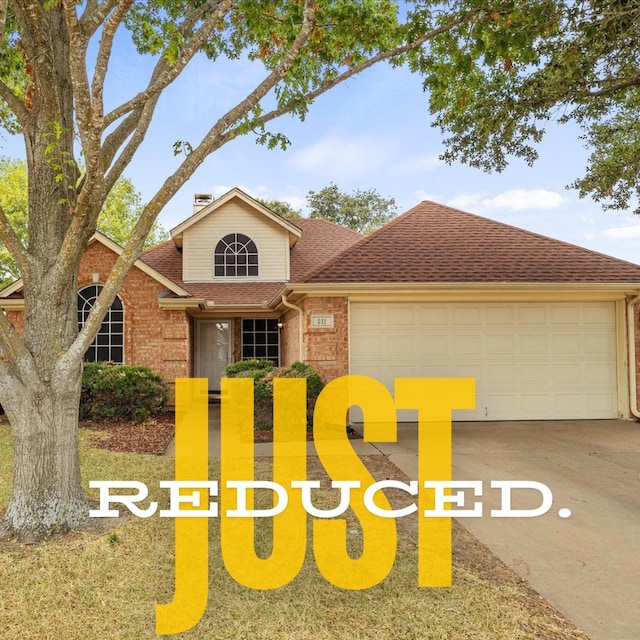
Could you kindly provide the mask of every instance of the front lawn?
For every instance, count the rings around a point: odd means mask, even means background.
[[[529,639],[583,640],[587,637],[579,633],[456,523],[454,527],[454,586],[448,589],[419,589],[416,585],[416,522],[405,518],[401,521],[398,559],[389,577],[376,587],[362,591],[345,591],[329,585],[316,570],[310,552],[299,576],[287,586],[273,591],[254,591],[238,585],[227,575],[220,559],[218,519],[210,519],[210,575],[209,604],[203,620],[193,630],[173,637],[214,640],[320,640]],[[53,639],[112,640],[153,638],[155,601],[168,602],[173,596],[173,531],[171,519],[154,517],[147,519],[130,518],[106,531],[78,532],[34,546],[5,543],[0,546],[0,635],[4,640]],[[160,499],[158,482],[173,478],[173,458],[106,451],[91,446],[92,433],[81,430],[84,479],[136,479],[144,482],[151,488],[151,499]],[[0,424],[0,512],[7,506],[11,473],[9,426]],[[380,477],[403,477],[383,456],[365,460]],[[258,547],[268,545],[266,529],[258,533]],[[218,478],[218,462],[211,463],[210,478]],[[259,463],[259,474],[269,474],[268,461]],[[316,464],[310,464],[310,477],[322,474]]]

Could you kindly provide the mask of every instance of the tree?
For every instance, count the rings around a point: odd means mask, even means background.
[[[279,200],[273,200],[259,199],[260,202],[272,211],[284,218],[293,219],[302,217],[302,214],[300,210],[295,208],[287,202]]]
[[[606,208],[627,208],[640,193],[640,5],[630,0],[551,0],[538,2],[506,2],[488,15],[488,20],[462,26],[443,35],[426,56],[418,51],[411,55],[412,68],[426,72],[425,86],[429,87],[431,109],[437,116],[435,123],[446,134],[444,160],[458,159],[488,171],[504,169],[509,155],[523,158],[531,164],[537,157],[535,145],[544,137],[546,122],[577,123],[583,132],[582,138],[591,152],[585,174],[572,184],[581,197],[591,196]],[[469,7],[477,4],[472,1],[464,3]]]
[[[362,233],[368,234],[383,225],[395,217],[397,209],[394,198],[385,198],[379,195],[374,189],[364,190],[355,190],[350,194],[342,192],[335,184],[331,184],[317,192],[309,191],[307,198],[310,209],[310,218],[322,218]]]
[[[119,244],[124,245],[143,207],[141,197],[130,180],[121,176],[107,197],[99,217],[97,228]],[[27,165],[26,161],[0,157],[0,204],[20,240],[24,243],[27,241],[28,184],[27,175]],[[5,246],[0,245],[0,289],[20,276],[13,258]],[[168,234],[156,220],[146,240],[144,248],[152,246],[168,238]]]
[[[315,0],[85,0],[0,0],[0,119],[5,129],[23,135],[28,173],[28,241],[24,243],[4,211],[0,208],[0,241],[11,254],[24,283],[24,331],[20,337],[5,315],[0,313],[0,402],[10,420],[13,438],[14,469],[12,491],[1,529],[3,535],[32,540],[88,522],[89,504],[81,489],[77,426],[83,356],[134,261],[140,256],[148,232],[162,208],[208,156],[238,136],[252,134],[266,146],[287,145],[285,137],[266,128],[284,113],[303,118],[312,102],[320,95],[382,60],[399,63],[411,51],[430,47],[443,33],[480,15],[477,9],[443,12],[441,6],[420,1],[401,23],[397,6],[389,0],[328,0],[320,3]],[[246,58],[263,70],[262,80],[228,111],[212,116],[209,128],[200,140],[176,142],[177,166],[166,170],[162,184],[144,207],[81,331],[76,323],[77,268],[109,194],[144,142],[159,101],[198,53],[207,56],[213,65],[225,58]],[[154,69],[145,77],[143,64],[133,80],[140,82],[139,92],[117,105],[111,70],[116,35],[127,29],[140,56],[148,56]]]

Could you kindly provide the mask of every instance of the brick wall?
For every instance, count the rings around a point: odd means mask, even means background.
[[[299,341],[299,337],[300,315],[298,311],[290,309],[281,316],[284,324],[280,334],[281,354],[281,366],[288,366],[294,362],[301,360]]]
[[[346,297],[312,297],[304,300],[301,306],[305,313],[304,344],[305,362],[312,365],[319,371],[325,382],[348,373],[349,366],[348,357],[348,301]],[[315,329],[311,328],[311,316],[316,314],[332,314],[334,318],[334,328]]]

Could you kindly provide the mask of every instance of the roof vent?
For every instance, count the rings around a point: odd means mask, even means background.
[[[193,213],[196,213],[213,202],[213,194],[205,194],[199,193],[194,195],[193,208]]]

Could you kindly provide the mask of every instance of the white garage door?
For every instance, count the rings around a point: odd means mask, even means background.
[[[576,303],[350,303],[350,347],[351,373],[370,375],[381,381],[392,391],[394,377],[471,377],[476,379],[476,409],[472,411],[455,411],[454,419],[465,420],[617,418],[615,305],[609,302]],[[400,420],[416,419],[413,412],[400,412]]]

